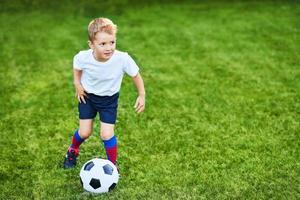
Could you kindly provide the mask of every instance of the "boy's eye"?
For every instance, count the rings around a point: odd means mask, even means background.
[[[103,46],[105,45],[105,43],[101,43],[98,45]]]
[[[116,41],[111,41],[111,44],[114,44],[115,42]]]

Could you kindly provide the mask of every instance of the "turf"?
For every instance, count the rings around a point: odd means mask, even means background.
[[[47,6],[32,3],[33,9],[24,9],[29,5],[3,3],[0,20],[1,26],[0,39],[1,43],[0,60],[0,106],[0,199],[282,199],[300,199],[299,125],[300,117],[300,4],[296,1],[240,1],[188,1],[190,2],[147,3],[130,5],[120,1],[115,5],[107,3],[110,9],[104,10],[86,3],[60,5],[47,10]],[[63,171],[61,164],[73,132],[78,126],[77,106],[72,83],[72,58],[80,50],[87,48],[86,27],[91,18],[105,16],[110,18],[119,26],[118,49],[129,52],[139,65],[146,85],[147,97],[146,111],[140,115],[135,114],[133,107],[136,96],[134,85],[128,76],[124,79],[121,91],[116,129],[119,145],[119,164],[122,176],[115,191],[103,195],[92,195],[83,191],[79,181],[80,167],[90,158],[106,156],[98,134],[99,124],[95,122],[93,135],[82,145],[78,168]],[[70,9],[61,13],[60,7]]]

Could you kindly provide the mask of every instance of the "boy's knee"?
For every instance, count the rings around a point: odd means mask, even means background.
[[[100,135],[102,140],[108,140],[112,138],[114,134],[114,132],[112,131],[101,131]]]
[[[79,136],[83,139],[87,139],[91,134],[92,130],[88,128],[85,129],[81,128],[80,128],[79,132]]]

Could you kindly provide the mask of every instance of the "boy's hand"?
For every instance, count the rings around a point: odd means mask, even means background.
[[[134,106],[136,112],[139,113],[143,112],[145,108],[145,96],[143,95],[141,95],[137,97],[136,102]]]
[[[86,103],[85,98],[84,98],[86,95],[85,91],[81,84],[75,84],[76,94],[75,94],[79,102],[82,103],[82,101],[85,105]]]

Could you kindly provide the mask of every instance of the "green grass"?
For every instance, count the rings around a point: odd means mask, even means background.
[[[299,125],[300,119],[300,4],[295,1],[235,1],[231,3],[224,1],[193,3],[144,4],[131,7],[124,3],[122,8],[105,11],[87,4],[69,5],[70,12],[55,12],[56,6],[48,11],[31,9],[28,13],[14,5],[3,4],[8,8],[0,16],[1,29],[0,74],[0,199],[280,199],[300,199]],[[87,142],[82,145],[78,167],[71,170],[61,170],[61,163],[74,129],[78,126],[77,115],[77,104],[72,83],[72,58],[79,50],[87,48],[86,27],[91,18],[104,15],[111,18],[119,27],[118,48],[131,54],[139,65],[146,85],[147,97],[146,111],[141,115],[136,115],[133,109],[136,93],[130,78],[125,78],[122,86],[116,131],[119,140],[119,163],[122,175],[116,190],[109,194],[94,196],[83,191],[79,181],[79,172],[82,165],[91,158],[105,155],[98,134],[99,124],[95,124],[94,133]]]

